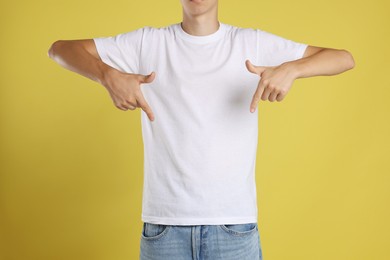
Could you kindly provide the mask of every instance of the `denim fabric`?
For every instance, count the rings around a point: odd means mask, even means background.
[[[143,222],[140,247],[140,260],[262,260],[262,252],[260,240],[260,234],[257,223],[234,224],[218,225],[195,225],[189,226],[171,225],[155,224]]]

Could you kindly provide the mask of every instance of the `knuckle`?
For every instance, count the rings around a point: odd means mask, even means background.
[[[138,100],[142,102],[144,101],[144,97],[141,91],[137,91],[134,95],[134,97]]]
[[[136,100],[132,98],[127,98],[125,101],[127,106],[129,104],[133,106],[136,104]]]
[[[137,103],[140,107],[144,107],[146,105],[144,100],[141,98],[137,98]]]
[[[125,101],[128,102],[133,102],[134,98],[132,95],[129,95],[125,97]]]
[[[265,79],[262,81],[264,85],[268,85],[269,84],[269,80],[267,79]]]
[[[269,83],[268,88],[269,88],[273,90],[277,87],[276,86],[274,83]]]

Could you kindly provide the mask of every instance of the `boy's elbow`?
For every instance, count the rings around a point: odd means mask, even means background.
[[[354,59],[352,55],[349,51],[345,50],[343,50],[346,54],[348,61],[348,67],[349,69],[353,69],[355,67],[355,63]]]
[[[61,44],[62,40],[58,40],[56,41],[53,43],[52,43],[47,52],[48,57],[53,58],[53,57],[55,53],[55,49],[58,48],[59,45]]]

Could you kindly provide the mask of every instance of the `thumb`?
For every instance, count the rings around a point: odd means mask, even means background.
[[[139,79],[140,83],[149,83],[153,81],[155,77],[155,73],[154,71],[152,72],[148,75],[139,75]]]
[[[257,74],[260,76],[267,67],[263,66],[256,66],[252,64],[249,60],[245,60],[247,61],[245,63],[248,70],[249,71],[252,73]]]

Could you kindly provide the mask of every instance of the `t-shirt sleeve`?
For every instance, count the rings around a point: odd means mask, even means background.
[[[300,42],[293,41],[260,29],[256,29],[257,37],[257,62],[259,66],[276,66],[288,61],[296,60],[302,58],[308,44]]]
[[[141,28],[128,32],[106,37],[99,37],[93,38],[98,53],[103,62],[112,67],[123,72],[130,73],[139,73],[139,65],[141,46],[144,28]]]

